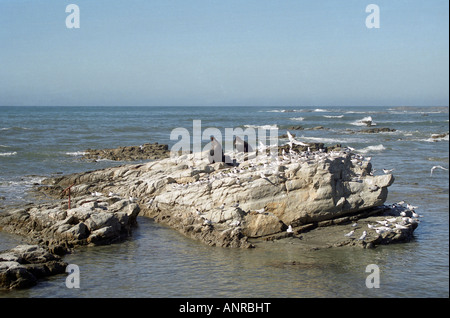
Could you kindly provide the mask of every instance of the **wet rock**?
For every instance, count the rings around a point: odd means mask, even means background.
[[[5,231],[26,236],[29,241],[34,244],[38,243],[46,245],[53,252],[60,255],[72,248],[77,246],[91,244],[108,244],[119,241],[130,235],[132,227],[136,225],[136,219],[140,209],[138,204],[132,202],[128,199],[119,199],[112,204],[110,198],[104,197],[81,196],[73,199],[72,208],[67,210],[66,200],[61,200],[55,203],[42,204],[24,209],[6,211],[0,214],[0,227]]]
[[[49,276],[64,273],[67,264],[58,257],[51,253],[46,249],[37,245],[20,245],[12,249],[6,251],[0,252],[0,288],[5,289],[25,288],[37,285],[38,279]]]
[[[395,132],[396,130],[397,129],[385,128],[371,128],[369,129],[364,129],[359,131],[359,132],[364,133],[372,133],[389,132]]]

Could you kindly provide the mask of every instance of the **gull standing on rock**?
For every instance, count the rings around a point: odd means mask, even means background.
[[[293,233],[293,230],[291,225],[289,225],[287,231],[285,232],[289,233]]]
[[[349,237],[353,236],[353,235],[355,231],[353,230],[348,233],[343,236]]]
[[[265,212],[265,208],[263,207],[262,209],[256,210],[254,211],[260,214]]]
[[[367,234],[366,230],[365,232],[364,230],[363,233],[359,239],[360,240],[364,240],[366,238]]]

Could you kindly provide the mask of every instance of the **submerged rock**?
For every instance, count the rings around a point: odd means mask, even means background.
[[[396,130],[397,129],[385,128],[371,128],[369,129],[364,129],[359,131],[359,132],[364,133],[372,133],[389,132],[395,132]]]

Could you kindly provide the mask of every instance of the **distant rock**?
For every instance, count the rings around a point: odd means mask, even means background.
[[[133,146],[121,147],[110,149],[102,149],[96,150],[92,149],[88,149],[84,152],[83,159],[95,160],[99,160],[104,159],[116,161],[132,161],[152,159],[152,160],[159,159],[167,158],[171,155],[167,144],[161,144],[157,143],[152,144],[148,143],[138,146]]]
[[[439,141],[448,136],[449,136],[449,132],[445,132],[447,133],[433,134],[432,133],[431,138],[435,141]],[[448,141],[448,138],[447,139]]]
[[[359,131],[359,132],[364,133],[372,133],[389,132],[395,132],[396,130],[397,129],[385,128],[371,128],[369,129],[364,129]]]
[[[295,125],[297,126],[291,126],[286,129],[288,130],[304,130],[304,127],[299,125]]]

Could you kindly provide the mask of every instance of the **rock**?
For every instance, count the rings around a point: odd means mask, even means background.
[[[157,222],[166,224],[187,236],[212,246],[249,248],[254,246],[253,240],[292,239],[297,235],[312,235],[324,228],[335,228],[345,225],[356,217],[368,217],[387,201],[388,188],[395,181],[392,174],[372,176],[372,166],[370,162],[351,153],[340,145],[328,147],[321,143],[308,143],[307,146],[294,145],[295,156],[289,158],[289,145],[279,147],[279,158],[257,157],[251,156],[231,167],[221,162],[209,164],[207,151],[201,154],[185,154],[175,158],[170,158],[133,165],[127,165],[48,179],[43,181],[48,187],[36,187],[47,195],[59,195],[55,189],[64,189],[73,184],[72,208],[67,211],[66,198],[53,204],[33,205],[26,208],[0,213],[0,226],[11,232],[26,235],[60,253],[66,249],[85,244],[108,244],[120,241],[130,233],[138,214],[152,218]],[[372,246],[400,240],[394,236],[371,241]],[[332,246],[347,245],[350,241],[337,240]],[[286,235],[288,226],[295,229]],[[99,197],[91,194],[99,191]]]
[[[127,199],[110,200],[105,197],[99,197],[93,200],[91,196],[81,196],[73,199],[73,208],[68,211],[64,200],[54,203],[43,204],[25,209],[21,209],[3,212],[0,216],[0,227],[9,232],[25,235],[32,244],[44,244],[55,253],[60,255],[66,252],[70,248],[77,246],[89,244],[108,244],[119,241],[131,234],[132,227],[136,226],[136,219],[140,211],[139,205],[131,202]],[[115,202],[110,204],[107,202]]]
[[[288,130],[304,130],[304,128],[302,126],[298,125],[294,126],[291,126],[286,129]]]
[[[67,263],[63,262],[59,257],[54,255],[44,248],[37,245],[20,245],[10,250],[1,252],[0,253],[0,288],[5,289],[25,288],[33,286],[38,282],[38,279],[52,275],[64,273]]]
[[[389,132],[395,132],[396,130],[397,129],[385,128],[371,128],[369,129],[364,129],[359,131],[359,132],[364,133],[372,133]]]
[[[449,132],[445,132],[447,133],[436,134],[432,134],[431,137],[433,140],[438,141],[440,141],[438,140],[446,137],[449,136]],[[447,139],[448,141],[448,138]]]
[[[153,159],[158,159],[167,158],[171,155],[167,145],[161,144],[156,143],[152,144],[147,143],[139,146],[135,146],[121,147],[110,149],[101,149],[99,150],[89,149],[84,152],[83,159],[97,160],[101,159],[105,159],[117,161],[131,161]]]

